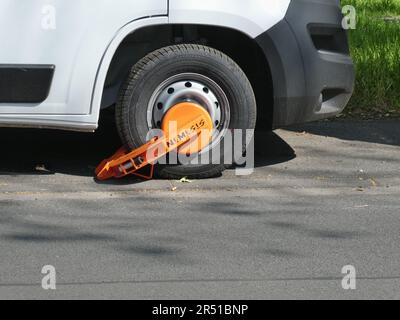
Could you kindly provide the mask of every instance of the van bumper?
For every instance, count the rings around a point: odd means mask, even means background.
[[[271,29],[257,37],[256,41],[262,49],[269,63],[273,84],[274,97],[273,124],[274,128],[332,117],[342,112],[349,101],[354,89],[355,74],[353,62],[350,56],[348,42],[347,33],[342,27],[343,16],[336,0],[296,0],[291,3],[285,18]]]

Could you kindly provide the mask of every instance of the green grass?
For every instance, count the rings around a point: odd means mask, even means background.
[[[356,30],[349,30],[350,42],[352,54],[356,67],[357,76],[355,93],[345,113],[348,116],[375,118],[378,117],[400,116],[400,0],[342,0],[342,5],[353,5],[357,11],[357,26]]]

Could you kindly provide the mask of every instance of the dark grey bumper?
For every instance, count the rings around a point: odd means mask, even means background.
[[[349,53],[347,34],[341,25],[343,16],[336,0],[293,0],[285,18],[274,27],[256,39],[268,59],[273,80],[274,94],[274,117],[273,124],[275,128],[297,123],[322,119],[334,116],[342,111],[347,104],[353,92],[355,75],[353,63]]]

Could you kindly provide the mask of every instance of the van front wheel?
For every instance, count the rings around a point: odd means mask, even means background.
[[[129,149],[134,149],[145,143],[150,129],[160,129],[164,115],[175,105],[181,102],[194,102],[207,110],[211,117],[218,132],[214,137],[209,149],[220,148],[224,140],[224,136],[229,129],[254,129],[256,121],[256,102],[254,92],[248,79],[239,66],[230,58],[217,50],[204,46],[187,44],[166,47],[149,54],[134,66],[120,93],[119,100],[116,107],[116,118],[118,131],[123,142]],[[220,175],[226,167],[221,151],[221,161],[214,161],[207,164],[192,164],[158,165],[157,173],[161,178],[176,179],[187,177],[193,179],[208,178]]]

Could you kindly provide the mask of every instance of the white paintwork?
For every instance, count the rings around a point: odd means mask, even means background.
[[[200,0],[170,0],[170,23],[187,23],[213,25],[228,27],[238,30],[254,38],[269,29],[281,20],[285,16],[291,0]]]
[[[109,65],[118,46],[127,35],[142,27],[158,24],[177,23],[195,23],[231,27],[254,37],[267,30],[283,18],[291,0],[251,0],[247,1],[237,0],[171,0],[168,20],[168,0],[0,0],[0,19],[1,23],[0,34],[0,64],[55,64],[56,70],[49,97],[41,104],[0,104],[0,125],[21,126],[52,127],[81,130],[95,130],[97,126],[104,83]],[[56,15],[56,28],[47,30],[42,27],[43,19],[48,12],[42,12],[49,5],[54,6]]]
[[[93,131],[97,128],[100,111],[100,107],[104,85],[108,69],[114,54],[122,40],[133,31],[149,25],[165,24],[168,23],[167,17],[156,17],[136,20],[122,27],[105,49],[104,55],[99,59],[97,72],[90,77],[84,74],[78,72],[77,77],[82,77],[80,82],[84,87],[80,92],[70,91],[67,78],[64,84],[69,91],[69,96],[74,96],[72,100],[62,103],[65,113],[61,114],[56,114],[49,112],[35,112],[34,108],[41,107],[41,109],[54,108],[56,105],[48,103],[49,99],[37,106],[27,105],[22,105],[6,106],[0,103],[0,126],[13,126],[47,128],[57,128],[69,130],[86,131]],[[76,101],[76,106],[82,110],[88,110],[86,114],[76,114],[69,112],[69,107],[73,106],[71,101]],[[11,109],[10,113],[2,113],[2,107]],[[79,103],[80,99],[86,98],[86,104]],[[29,112],[22,112],[24,107],[30,109]],[[54,91],[54,81],[52,88]]]

